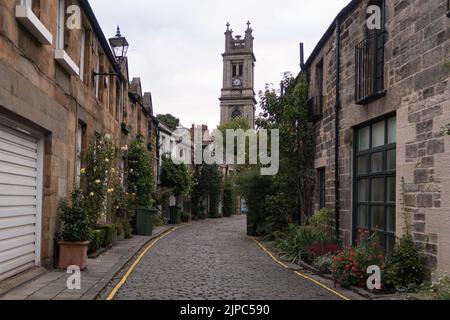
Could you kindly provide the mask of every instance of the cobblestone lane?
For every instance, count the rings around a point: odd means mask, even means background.
[[[138,266],[122,288],[118,292],[115,299],[129,299],[164,300],[193,299],[197,300],[225,299],[234,300],[247,299],[251,300],[260,299],[290,300],[295,299],[339,299],[338,297],[313,283],[299,277],[289,270],[283,268],[277,264],[265,253],[258,246],[252,239],[246,236],[246,225],[245,216],[225,219],[201,221],[179,229],[157,243],[141,261]]]

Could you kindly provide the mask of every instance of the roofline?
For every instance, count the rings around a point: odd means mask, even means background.
[[[304,68],[305,70],[309,68],[316,57],[320,51],[336,29],[336,21],[339,20],[339,21],[346,17],[360,2],[362,0],[352,0],[347,6],[343,8],[335,18],[322,37],[310,55],[305,63]]]
[[[118,74],[122,81],[127,81],[123,75],[120,67],[117,61],[112,52],[111,48],[107,39],[105,36],[103,31],[99,24],[99,23],[88,0],[80,0],[80,4],[89,21],[94,32],[97,36],[99,41],[109,60],[113,67],[114,71]]]

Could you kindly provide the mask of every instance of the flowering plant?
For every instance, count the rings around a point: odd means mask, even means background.
[[[367,268],[372,265],[383,266],[384,256],[383,250],[379,243],[378,238],[375,234],[370,236],[369,231],[363,230],[361,232],[355,248],[345,249],[333,258],[332,273],[334,281],[344,287],[354,286],[364,286],[367,276]]]

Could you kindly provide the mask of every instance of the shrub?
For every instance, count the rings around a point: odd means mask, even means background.
[[[383,265],[384,257],[383,250],[379,243],[378,239],[376,235],[369,237],[368,232],[363,232],[358,242],[357,247],[344,250],[333,258],[332,273],[334,281],[344,287],[355,286],[364,286],[366,283],[368,267],[374,265],[381,266]]]
[[[103,230],[97,229],[93,231],[91,239],[89,246],[89,253],[93,253],[101,249],[104,242],[104,237],[105,239],[106,234],[105,230]]]
[[[439,279],[439,281],[435,284],[434,284],[432,288],[435,293],[437,301],[438,300],[450,300],[450,276],[446,276],[446,277]]]
[[[103,239],[103,244],[102,242],[101,247],[106,248],[110,247],[112,245],[113,241],[116,237],[117,233],[116,226],[112,224],[108,225],[98,226],[97,229],[102,230],[105,232],[105,235]]]
[[[153,175],[152,162],[151,158],[142,142],[137,140],[132,143],[128,151],[128,161],[127,172],[129,193],[135,195],[135,208],[139,206],[148,207],[152,206],[154,202],[152,198],[152,194],[154,190],[154,179]]]
[[[313,266],[320,272],[324,274],[330,274],[333,262],[333,257],[336,256],[332,253],[328,253],[328,254],[317,257],[314,262]]]
[[[323,232],[323,231],[311,226],[299,226],[290,224],[286,232],[280,234],[280,236],[275,240],[275,244],[279,251],[290,260],[294,262],[301,260],[308,263],[313,262],[314,256],[310,253],[309,248],[314,244],[329,244],[333,242],[333,239],[328,234]]]
[[[223,195],[223,213],[225,217],[230,217],[233,215],[234,211],[234,197],[233,186],[230,182],[226,182],[224,186]]]
[[[73,242],[82,242],[91,240],[92,231],[91,224],[91,218],[89,210],[86,210],[86,204],[85,199],[80,189],[77,189],[72,192],[70,205],[66,199],[61,200],[59,207],[59,217],[63,225],[63,230],[61,234],[63,240]]]
[[[306,248],[308,252],[315,260],[315,258],[330,254],[336,255],[337,254],[339,250],[339,246],[337,244],[329,243],[316,242]]]
[[[413,239],[411,235],[404,235],[399,241],[388,255],[384,267],[384,275],[383,279],[386,286],[393,286],[398,289],[410,291],[416,289],[424,280],[425,276],[422,256],[416,247]]]

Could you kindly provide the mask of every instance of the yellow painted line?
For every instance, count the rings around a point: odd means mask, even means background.
[[[119,282],[113,289],[107,298],[108,301],[112,300],[120,289],[125,283],[136,267],[142,259],[153,246],[161,240],[166,237],[179,228],[183,227],[184,225],[182,226],[178,226],[166,232],[153,240],[144,250],[130,267],[126,273]]]
[[[338,292],[329,287],[324,284],[317,281],[300,272],[296,271],[294,273],[299,276],[307,280],[312,282],[321,287],[331,292],[339,297],[344,300],[351,300],[347,297],[346,297]],[[257,243],[259,247],[261,247],[263,251],[269,255],[273,260],[286,269],[289,269],[289,267],[278,259],[262,244],[255,238],[252,239]]]

